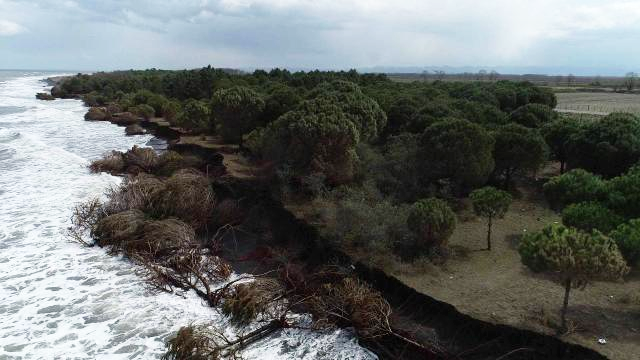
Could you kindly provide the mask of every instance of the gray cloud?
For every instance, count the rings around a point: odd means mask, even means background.
[[[11,21],[0,19],[0,36],[11,36],[19,34],[26,31],[26,29],[21,25],[17,23]]]
[[[209,64],[230,67],[269,67],[273,66],[338,68],[384,66],[462,65],[600,67],[633,68],[638,62],[638,51],[633,50],[640,31],[640,2],[624,0],[540,0],[535,2],[520,0],[498,0],[479,2],[471,0],[442,1],[438,0],[169,0],[162,1],[135,0],[0,0],[0,35],[5,35],[0,42],[0,67],[103,69],[142,67],[184,68]]]

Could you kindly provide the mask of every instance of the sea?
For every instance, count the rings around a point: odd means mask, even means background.
[[[218,310],[206,306],[195,294],[189,292],[180,295],[150,292],[139,275],[137,266],[124,258],[111,256],[99,247],[84,247],[70,240],[66,235],[72,210],[77,203],[101,196],[108,187],[117,185],[121,179],[107,174],[91,174],[86,167],[91,161],[112,150],[125,150],[135,145],[143,146],[158,145],[159,141],[150,135],[125,136],[124,128],[105,122],[84,121],[85,108],[81,101],[69,99],[49,101],[36,100],[35,93],[50,90],[44,79],[63,73],[0,70],[0,360],[19,359],[159,359],[164,352],[165,344],[182,325],[197,324],[228,326]],[[357,339],[349,329],[316,332],[300,329],[286,329],[253,345],[242,353],[244,359],[376,359],[375,355],[358,345]]]

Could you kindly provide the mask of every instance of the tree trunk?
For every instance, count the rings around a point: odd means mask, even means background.
[[[560,163],[560,173],[563,174],[564,174],[565,170],[565,167],[566,165],[564,160],[561,160]]]
[[[564,284],[565,286],[565,292],[563,306],[561,312],[561,327],[560,331],[564,334],[567,330],[566,321],[566,314],[568,306],[569,300],[569,296],[571,288],[571,283],[572,283],[571,279],[567,279]]]
[[[511,182],[512,172],[510,168],[507,168],[505,172],[504,187],[505,191],[506,190],[508,189]]]
[[[488,219],[488,223],[487,242],[487,250],[490,251],[491,249],[491,240],[492,222],[492,216],[489,216]]]

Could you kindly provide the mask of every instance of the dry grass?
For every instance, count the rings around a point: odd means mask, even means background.
[[[143,173],[136,176],[126,178],[120,186],[108,190],[106,194],[107,200],[104,206],[106,214],[114,214],[129,210],[138,210],[142,211],[151,217],[160,219],[172,217],[178,218],[198,229],[206,225],[209,221],[213,210],[215,197],[207,177],[194,169],[181,169],[165,181],[154,176]]]
[[[136,255],[146,257],[154,257],[159,253],[169,249],[187,248],[196,243],[195,232],[191,226],[177,219],[170,219],[147,221],[142,210],[128,210],[104,217],[98,221],[93,229],[92,234],[100,246],[109,248],[113,253],[122,252],[128,255]]]
[[[311,312],[316,320],[316,324],[321,327],[326,327],[334,324],[340,326],[353,326],[359,337],[371,339],[391,334],[392,330],[388,319],[391,314],[391,307],[381,294],[362,281],[351,278],[346,278],[336,284],[325,284],[319,293],[311,298],[310,303]]]
[[[163,219],[165,220],[150,221],[143,223],[142,232],[140,239],[145,253],[155,255],[163,250],[177,248],[188,248],[192,245],[196,244],[196,237],[194,229],[189,225],[177,219]]]
[[[126,164],[127,168],[127,172],[135,174],[141,171],[149,173],[152,173],[155,168],[159,165],[159,157],[154,149],[150,148],[142,148],[134,145],[132,149],[123,154],[123,158]]]
[[[198,171],[191,169],[182,169],[173,174],[171,177],[164,182],[165,188],[158,198],[158,208],[163,217],[174,216],[179,218],[190,224],[196,228],[200,228],[208,223],[215,203],[215,197],[209,182],[208,178]]]
[[[105,205],[106,212],[110,214],[118,213],[123,211],[136,209],[155,216],[161,211],[158,208],[157,202],[160,195],[165,189],[165,185],[163,181],[154,176],[145,174],[141,174],[134,177],[129,177],[124,180],[120,186],[108,189],[106,195],[108,200]]]
[[[138,247],[138,240],[142,228],[145,222],[145,214],[139,210],[136,209],[132,210],[128,210],[107,216],[98,221],[93,230],[92,235],[100,246],[106,246],[111,248],[115,252],[121,251],[130,252]]]
[[[126,168],[125,162],[123,158],[123,153],[118,151],[113,151],[106,154],[100,159],[94,161],[89,165],[91,172],[95,173],[106,172],[116,175],[117,174],[121,174]]]
[[[104,172],[108,172],[114,175],[118,175],[126,173],[136,175],[143,172],[160,176],[169,176],[178,170],[188,168],[200,168],[204,166],[202,159],[196,156],[184,156],[174,151],[167,151],[163,152],[159,155],[151,148],[143,148],[136,146],[124,153],[119,151],[114,151],[107,153],[101,158],[94,161],[90,164],[91,171],[95,173]]]
[[[283,286],[276,280],[268,278],[258,278],[251,282],[238,284],[233,287],[233,291],[226,294],[222,309],[223,313],[231,318],[234,323],[241,324],[247,324],[259,318],[269,319],[274,317],[269,311],[277,304],[273,303],[283,298]]]
[[[159,157],[158,161],[159,165],[155,171],[158,175],[169,176],[181,168],[190,167],[188,164],[190,159],[186,159],[182,155],[174,151],[169,150],[162,153]]]
[[[125,134],[128,135],[139,135],[144,134],[144,130],[141,126],[137,124],[132,124],[134,125],[130,125],[125,128]]]
[[[131,125],[137,123],[141,120],[138,116],[135,115],[130,112],[122,112],[120,113],[113,113],[110,120],[113,123],[120,125]]]
[[[220,359],[222,350],[217,342],[215,341],[216,337],[212,335],[210,329],[204,326],[187,326],[181,328],[175,336],[167,342],[167,350],[161,359],[166,360],[215,360]]]

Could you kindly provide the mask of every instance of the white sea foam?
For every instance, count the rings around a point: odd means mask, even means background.
[[[69,225],[70,208],[76,203],[102,193],[106,187],[119,182],[118,178],[106,174],[92,175],[86,169],[89,160],[113,149],[126,149],[135,144],[144,145],[152,138],[147,135],[125,137],[123,129],[105,122],[88,122],[82,120],[85,110],[78,100],[38,101],[33,95],[45,87],[40,76],[27,76],[0,83],[0,107],[19,107],[25,111],[0,113],[0,359],[157,359],[164,350],[164,342],[181,326],[194,322],[222,324],[222,317],[214,310],[207,307],[191,292],[182,297],[169,294],[149,294],[136,273],[136,267],[126,260],[106,255],[102,249],[84,248],[67,240],[63,230]],[[375,357],[357,344],[349,331],[337,331],[321,334],[291,329],[259,342],[244,353],[246,359],[370,359]]]

